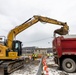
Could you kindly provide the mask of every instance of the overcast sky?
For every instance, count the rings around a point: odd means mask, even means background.
[[[69,34],[76,34],[76,0],[0,0],[0,36],[4,35],[4,36],[8,37],[7,36],[10,30],[14,28],[14,27],[19,25],[21,24],[30,18],[34,15],[39,15],[44,16],[58,20],[63,22],[67,22],[68,26],[69,24],[70,29]],[[43,24],[39,22],[34,25],[30,27],[24,31],[19,34],[18,34],[16,38],[23,42],[23,45],[27,47],[28,46],[44,47],[51,47],[52,45],[53,35],[53,31],[58,28],[60,28],[60,26],[58,26],[51,24]]]

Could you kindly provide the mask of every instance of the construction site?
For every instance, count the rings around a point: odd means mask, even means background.
[[[58,21],[58,20],[46,17],[37,15],[35,15],[31,18],[30,18],[26,21],[20,25],[12,29],[8,34],[7,39],[3,36],[0,37],[0,75],[74,75],[74,74],[76,75],[75,70],[76,72],[76,37],[75,35],[71,35],[67,34],[69,33],[69,25],[65,22]],[[14,39],[17,35],[28,28],[36,23],[39,22],[43,23],[41,22],[43,22],[51,24],[58,25],[60,26],[60,29],[53,30],[55,31],[53,33],[52,48],[32,48],[35,50],[31,50],[26,48],[22,48],[22,42],[16,39]],[[27,52],[30,50],[32,52]]]
[[[76,31],[75,33],[76,29],[76,0],[0,0],[0,75],[76,75]]]

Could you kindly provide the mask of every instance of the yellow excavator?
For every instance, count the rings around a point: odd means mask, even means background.
[[[24,60],[20,58],[22,54],[22,50],[21,43],[23,43],[18,40],[14,40],[14,39],[16,36],[18,34],[24,30],[28,28],[36,23],[40,21],[41,22],[50,23],[51,24],[60,25],[61,27],[61,28],[54,31],[54,33],[56,33],[60,35],[64,35],[68,34],[69,26],[68,27],[67,23],[61,22],[54,19],[52,19],[50,18],[37,15],[34,15],[33,17],[27,20],[27,21],[20,25],[16,27],[10,31],[7,37],[7,40],[0,44],[0,71],[4,71],[4,73],[10,73],[23,66],[24,62]]]

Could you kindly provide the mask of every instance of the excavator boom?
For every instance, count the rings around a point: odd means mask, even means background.
[[[27,20],[27,21],[20,25],[11,30],[8,35],[7,40],[7,46],[10,50],[12,47],[12,42],[15,36],[24,30],[31,26],[39,21],[42,22],[53,24],[63,26],[61,28],[54,31],[54,33],[61,34],[59,35],[64,35],[68,34],[69,27],[68,26],[66,23],[58,21],[57,20],[46,17],[36,15],[31,18]]]

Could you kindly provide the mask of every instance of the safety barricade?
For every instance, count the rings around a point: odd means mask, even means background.
[[[43,71],[44,75],[49,75],[48,67],[46,62],[46,58],[43,58],[42,62],[43,66]]]

